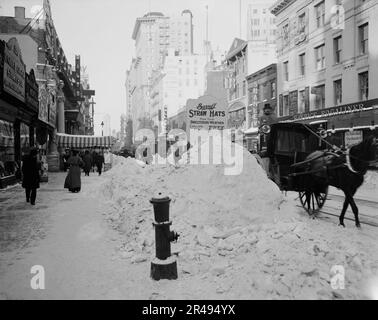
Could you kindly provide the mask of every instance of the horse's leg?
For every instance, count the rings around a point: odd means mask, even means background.
[[[350,194],[349,201],[350,204],[355,217],[355,221],[356,227],[361,228],[358,214],[359,212],[358,208],[353,198],[355,192],[353,192]]]
[[[344,217],[348,206],[349,204],[349,202],[347,197],[345,194],[345,198],[341,214],[339,218],[339,225],[340,225],[344,227],[345,227],[344,221]]]

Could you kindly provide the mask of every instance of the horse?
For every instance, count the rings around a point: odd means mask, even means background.
[[[360,229],[359,213],[358,208],[353,198],[359,187],[363,184],[364,178],[369,166],[376,162],[376,155],[377,141],[375,137],[370,136],[358,144],[352,146],[344,151],[342,150],[326,152],[322,151],[316,151],[312,153],[306,158],[306,162],[309,161],[310,165],[308,169],[312,171],[310,175],[314,183],[321,185],[330,185],[342,190],[345,196],[345,198],[339,220],[339,225],[345,227],[344,218],[347,209],[350,204],[354,215],[356,227]]]

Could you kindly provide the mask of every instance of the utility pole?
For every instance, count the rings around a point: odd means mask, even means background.
[[[242,0],[239,0],[239,37],[241,40],[242,36],[242,23],[241,19],[242,13]]]
[[[102,135],[103,137],[103,132],[104,122],[102,121],[100,125],[101,125],[102,129]]]

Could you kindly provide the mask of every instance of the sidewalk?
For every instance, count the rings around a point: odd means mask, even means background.
[[[95,185],[102,182],[102,177],[92,173],[90,177],[82,177],[82,192],[74,195],[63,188],[65,173],[49,173],[49,183],[43,183],[38,191],[36,205],[32,206],[25,201],[23,190],[20,185],[10,189],[0,192],[0,299],[128,299],[137,298],[132,288],[137,277],[131,279],[127,278],[129,267],[114,252],[120,239],[118,234],[108,226],[102,215],[101,203],[91,191]],[[30,269],[35,265],[40,265],[44,267],[45,273],[45,290],[35,290],[31,288],[30,282],[33,276]]]

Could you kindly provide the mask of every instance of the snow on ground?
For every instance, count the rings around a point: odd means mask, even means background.
[[[364,183],[363,187],[367,188],[368,189],[373,189],[377,190],[378,186],[378,171],[368,171],[364,179]]]
[[[143,166],[133,159],[116,158],[114,168],[105,174],[106,180],[100,189],[104,202],[105,214],[111,226],[119,231],[125,242],[119,247],[119,255],[133,264],[149,264],[155,254],[152,205],[148,201],[159,192],[171,197],[170,217],[173,223],[171,229],[181,234],[177,242],[172,244],[172,251],[178,258],[179,279],[175,281],[160,280],[155,287],[160,296],[169,299],[332,299],[353,299],[372,298],[378,293],[378,235],[377,229],[367,226],[359,231],[350,220],[345,229],[326,219],[310,220],[303,209],[297,207],[298,202],[296,194],[290,192],[286,198],[268,178],[253,156],[244,151],[243,156],[243,172],[239,175],[224,175],[224,165],[185,165],[181,162],[180,166],[168,165],[155,165]],[[342,266],[345,271],[345,290],[338,290],[332,287],[335,266]],[[368,287],[375,282],[375,289]]]

